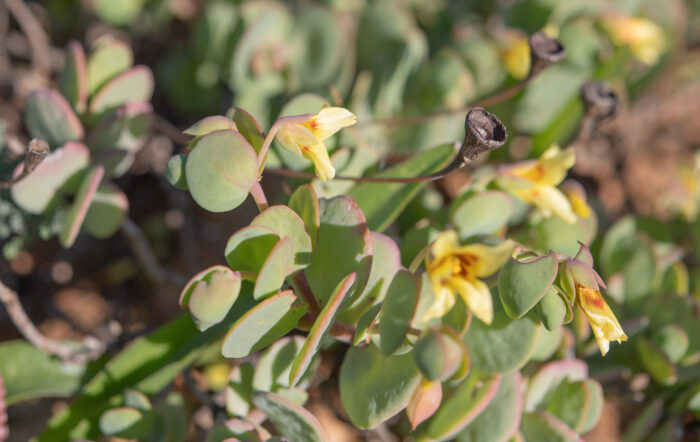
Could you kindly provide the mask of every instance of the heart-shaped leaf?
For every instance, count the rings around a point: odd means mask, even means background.
[[[238,297],[241,286],[241,279],[240,274],[222,266],[208,269],[202,277],[188,284],[181,297],[183,306],[191,313],[199,329],[203,331],[220,322],[224,319]]]
[[[505,226],[513,212],[513,203],[509,196],[503,192],[497,191],[487,191],[470,197],[459,204],[453,211],[451,215],[451,220],[453,225],[459,233],[460,238],[465,239],[474,235],[495,233],[504,226]]]
[[[88,93],[88,88],[86,58],[85,53],[81,44],[75,41],[71,41],[68,45],[65,59],[65,63],[60,76],[60,89],[62,94],[72,105],[75,110],[79,113],[83,113],[86,109]]]
[[[492,324],[487,326],[482,321],[473,321],[464,337],[465,342],[470,355],[472,366],[488,373],[507,373],[522,367],[529,359],[535,349],[540,328],[539,324],[527,316],[522,318],[513,320],[501,310],[496,310]]]
[[[320,225],[317,242],[309,266],[304,270],[313,294],[319,304],[323,306],[329,299],[333,291],[341,280],[351,273],[357,273],[355,293],[363,289],[369,274],[372,258],[372,246],[370,233],[366,226],[364,216],[354,201],[349,196],[341,196],[326,200],[320,200]],[[351,303],[356,299],[351,297],[347,302]],[[330,267],[327,263],[334,263]]]
[[[536,305],[545,295],[556,277],[558,268],[557,255],[551,254],[526,262],[522,262],[511,258],[500,270],[498,276],[498,292],[506,313],[513,318],[520,318]]]
[[[287,290],[265,299],[250,310],[235,322],[222,343],[222,355],[228,358],[241,358],[265,347],[290,331],[296,326],[308,307],[304,305],[292,306],[297,298],[291,290]]]
[[[96,166],[88,171],[84,177],[81,183],[72,205],[66,213],[59,239],[63,247],[67,248],[73,245],[76,238],[85,219],[93,198],[96,193],[104,174],[104,168],[101,166]]]
[[[257,274],[262,267],[270,252],[280,239],[277,233],[270,228],[263,226],[247,226],[234,233],[229,239],[225,248],[225,254],[227,262],[231,268],[241,271],[248,271]]]
[[[286,206],[277,205],[268,208],[254,218],[249,225],[254,226],[263,226],[272,229],[280,238],[289,237],[292,241],[294,252],[294,259],[289,272],[294,272],[303,269],[310,262],[311,254],[311,240],[305,228],[303,220],[291,209]]]
[[[510,374],[502,376],[496,394],[483,411],[456,436],[457,442],[479,442],[483,441],[506,442],[516,433],[519,426],[523,410],[524,400],[524,388],[520,373],[516,371]]]
[[[311,412],[277,394],[271,393],[260,392],[253,395],[253,401],[257,407],[263,411],[274,425],[278,432],[290,441],[324,442],[328,439],[323,428]]]
[[[380,312],[379,333],[381,339],[380,344],[380,348],[384,357],[392,354],[401,344],[404,340],[408,331],[415,312],[418,299],[419,288],[418,281],[415,276],[406,270],[400,270],[394,277],[389,287]]]
[[[427,433],[431,438],[446,440],[452,438],[466,426],[481,414],[497,393],[501,380],[501,375],[479,378],[477,374],[471,374],[460,383],[431,419],[428,424]]]
[[[107,238],[111,236],[117,232],[128,213],[129,204],[126,195],[117,187],[110,183],[106,183],[99,186],[93,197],[84,221],[84,229],[93,236],[100,239]]]
[[[34,214],[40,214],[50,207],[59,188],[69,193],[76,189],[80,182],[80,172],[88,166],[90,153],[88,149],[82,143],[70,142],[50,153],[38,167],[29,175],[11,188],[11,194],[14,200],[22,209]],[[19,174],[24,166],[20,164],[14,171],[15,176]]]
[[[356,279],[356,274],[352,273],[339,282],[332,294],[327,303],[319,314],[310,331],[304,344],[294,360],[290,373],[290,386],[295,386],[306,372],[319,348],[322,340],[330,330],[341,306],[344,302],[349,291]]]
[[[80,140],[84,135],[84,130],[78,118],[73,111],[70,105],[62,95],[56,91],[48,89],[38,89],[28,95],[25,104],[25,123],[31,136],[46,141],[53,149],[70,141]]]
[[[400,412],[408,404],[413,392],[420,381],[420,373],[413,360],[413,356],[409,353],[403,355],[383,357],[376,346],[370,344],[362,347],[354,347],[349,349],[346,354],[340,370],[339,383],[341,400],[351,422],[357,427],[363,429],[373,428]]]
[[[292,266],[294,252],[292,240],[288,237],[282,237],[271,250],[260,271],[257,277],[253,293],[254,298],[257,300],[262,299],[278,291],[281,287]]]
[[[588,367],[584,361],[576,359],[556,361],[548,363],[540,368],[531,378],[527,389],[525,411],[533,411],[537,407],[547,402],[550,395],[563,380],[567,379],[571,382],[580,381],[584,380],[588,374]]]
[[[140,65],[132,68],[127,71],[120,74],[110,80],[99,89],[90,102],[90,113],[96,117],[117,108],[124,104],[136,102],[147,102],[151,99],[155,85],[153,75],[150,69],[144,65]]]
[[[186,178],[189,189],[195,201],[204,209],[214,212],[222,212],[231,210],[240,205],[247,197],[250,188],[257,183],[258,175],[258,167],[257,158],[253,149],[239,133],[231,130],[213,132],[201,137],[195,145],[186,162]]]
[[[454,337],[436,330],[429,330],[416,341],[413,352],[416,363],[424,377],[429,380],[435,380],[444,381],[454,375],[462,362],[465,351],[462,343],[457,341]]]
[[[183,131],[183,133],[197,137],[205,135],[209,133],[221,130],[237,130],[235,123],[229,118],[222,116],[210,116],[202,119]]]

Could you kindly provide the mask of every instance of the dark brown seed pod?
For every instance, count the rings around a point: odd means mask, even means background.
[[[484,153],[498,148],[504,145],[507,138],[507,131],[503,123],[494,115],[483,108],[479,107],[471,109],[467,114],[465,121],[465,138],[461,148],[459,158],[466,164],[474,160]]]
[[[597,123],[613,118],[619,111],[621,106],[619,98],[617,94],[608,84],[596,81],[589,81],[584,83],[581,89],[581,95],[583,100],[587,115],[595,119]]]
[[[544,69],[550,65],[558,62],[566,56],[566,51],[560,41],[550,37],[543,32],[539,31],[530,36],[529,41],[531,56],[531,65],[528,77],[534,77]]]

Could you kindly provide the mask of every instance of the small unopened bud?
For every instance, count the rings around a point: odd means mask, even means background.
[[[588,81],[582,86],[581,91],[582,98],[586,109],[586,114],[594,119],[598,123],[612,118],[620,111],[620,101],[618,96],[608,84],[595,81]]]
[[[45,158],[49,154],[50,150],[49,146],[45,141],[35,138],[30,141],[24,160],[25,173],[29,173],[35,170],[38,166]]]
[[[465,122],[465,138],[460,151],[460,156],[465,164],[471,162],[482,154],[489,151],[494,150],[504,145],[507,138],[507,130],[501,121],[493,114],[480,107],[477,107],[470,110],[467,114]]]
[[[531,55],[531,67],[528,77],[534,77],[547,67],[552,64],[556,63],[561,60],[566,56],[566,52],[561,42],[549,36],[543,32],[539,31],[531,35],[529,40]]]

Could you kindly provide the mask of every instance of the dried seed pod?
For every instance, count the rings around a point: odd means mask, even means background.
[[[531,54],[531,66],[528,78],[534,77],[547,67],[552,64],[556,63],[561,60],[566,56],[566,51],[561,42],[556,39],[552,38],[543,32],[539,31],[530,36],[529,42]]]
[[[589,81],[584,83],[581,89],[581,94],[585,107],[587,115],[595,119],[597,123],[613,118],[619,111],[621,106],[619,98],[617,94],[608,84],[596,81]]]
[[[465,138],[460,150],[459,159],[462,163],[462,166],[474,160],[484,153],[498,148],[504,145],[507,138],[507,131],[503,123],[493,114],[480,107],[469,110],[465,120]]]

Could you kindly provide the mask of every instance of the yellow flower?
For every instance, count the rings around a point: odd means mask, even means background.
[[[505,190],[538,207],[546,218],[553,214],[568,223],[574,223],[577,219],[571,204],[565,195],[555,187],[564,179],[568,170],[575,164],[575,154],[572,147],[560,151],[558,146],[552,145],[538,160],[521,162],[509,167],[502,169],[497,180],[500,186]]]
[[[576,303],[586,316],[590,324],[602,355],[605,356],[609,349],[609,341],[626,341],[627,337],[614,314],[602,296],[600,290],[600,286],[605,287],[601,278],[592,268],[592,257],[588,249],[582,244],[579,252],[575,258],[566,260],[562,265],[566,276],[566,285],[570,286],[567,291],[575,291]]]
[[[652,65],[656,63],[666,46],[665,36],[663,30],[655,23],[649,20],[643,18],[626,16],[614,14],[603,18],[602,25],[605,30],[610,36],[614,43],[618,45],[629,45],[631,51],[634,56],[642,62],[648,65]]]
[[[276,136],[278,141],[282,147],[291,152],[309,159],[314,163],[316,175],[323,181],[332,179],[335,175],[335,170],[331,162],[326,148],[323,142],[339,130],[356,123],[356,116],[346,109],[338,107],[327,107],[320,110],[317,114],[300,124],[291,123],[282,125]]]
[[[465,303],[474,314],[486,324],[490,324],[493,319],[493,306],[490,289],[480,278],[488,277],[496,272],[510,257],[515,246],[514,242],[507,240],[496,246],[491,246],[480,244],[460,245],[456,231],[446,231],[439,234],[432,246],[430,256],[427,261],[427,273],[435,298],[433,303],[420,320],[425,321],[443,316],[454,306],[457,295],[461,296]]]
[[[561,189],[568,199],[576,215],[582,218],[586,218],[590,216],[592,211],[587,202],[586,194],[585,190],[581,184],[573,180],[566,180],[561,184]]]
[[[531,62],[530,48],[527,36],[516,31],[508,30],[504,33],[500,54],[503,62],[507,70],[511,76],[519,80],[525,78],[529,73]]]

